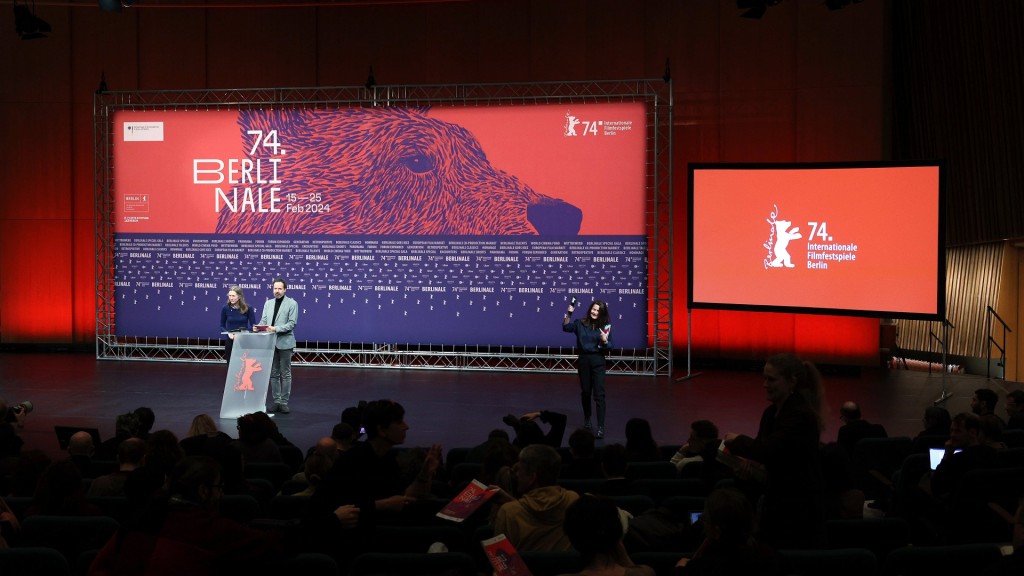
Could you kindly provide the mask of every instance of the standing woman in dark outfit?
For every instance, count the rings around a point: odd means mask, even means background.
[[[235,332],[240,331],[250,332],[256,321],[255,310],[246,303],[242,289],[237,286],[232,286],[229,290],[227,296],[228,301],[222,309],[220,323],[221,332],[227,332],[226,336],[224,357],[229,361],[231,354]]]
[[[585,317],[577,320],[572,320],[571,316],[575,308],[575,297],[563,319],[562,331],[576,333],[576,347],[579,355],[577,365],[581,389],[581,397],[585,421],[584,428],[592,430],[591,415],[591,399],[593,398],[597,410],[597,426],[596,439],[603,439],[605,432],[605,378],[606,372],[605,355],[611,346],[609,315],[607,303],[597,300],[592,302]]]

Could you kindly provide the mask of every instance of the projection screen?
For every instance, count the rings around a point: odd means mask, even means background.
[[[689,171],[689,305],[694,308],[788,312],[936,320],[945,317],[945,256],[940,164],[850,163],[846,164],[693,164]]]

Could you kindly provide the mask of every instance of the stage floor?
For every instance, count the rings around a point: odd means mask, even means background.
[[[500,420],[506,415],[547,409],[569,414],[568,432],[583,423],[576,374],[561,374],[294,366],[291,413],[274,418],[283,434],[303,450],[330,433],[342,410],[362,400],[389,398],[404,404],[409,430],[406,446],[422,446],[440,442],[444,449],[481,443],[492,428],[506,428]],[[116,415],[147,405],[156,412],[155,429],[169,429],[181,438],[195,414],[206,413],[218,418],[227,364],[98,360],[89,353],[0,352],[0,394],[12,405],[28,399],[35,405],[22,434],[27,446],[58,454],[54,425],[96,427],[104,440],[113,434]],[[606,443],[624,442],[624,425],[630,417],[648,418],[659,444],[684,443],[692,420],[709,418],[723,432],[756,433],[759,416],[766,405],[759,370],[694,369],[691,378],[679,380],[686,368],[668,377],[609,376],[607,386],[608,407]],[[978,376],[864,368],[828,369],[823,369],[829,412],[824,441],[834,441],[839,425],[838,408],[846,399],[860,402],[865,419],[883,424],[891,435],[914,435],[920,430],[922,413],[946,388],[952,396],[944,403],[952,414],[968,410],[974,389],[986,387],[996,390],[1001,399],[996,411],[1002,416],[1005,393],[1022,385]],[[219,420],[220,429],[235,437],[235,421]]]

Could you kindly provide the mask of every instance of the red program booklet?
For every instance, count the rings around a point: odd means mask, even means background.
[[[531,573],[516,549],[507,539],[504,534],[500,534],[481,542],[488,560],[493,567],[495,576],[531,576]]]
[[[474,479],[440,511],[435,515],[439,517],[461,523],[497,492],[497,488],[493,489]]]

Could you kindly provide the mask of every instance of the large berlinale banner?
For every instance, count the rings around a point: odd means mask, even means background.
[[[243,287],[248,303],[262,309],[274,277],[284,277],[302,309],[296,335],[299,341],[405,343],[447,345],[572,346],[574,339],[560,330],[562,312],[573,295],[586,304],[595,298],[609,303],[616,347],[647,347],[647,242],[645,228],[646,131],[644,106],[640,103],[436,108],[372,108],[192,111],[125,111],[114,114],[115,278],[117,336],[217,338],[220,312],[229,286]]]

